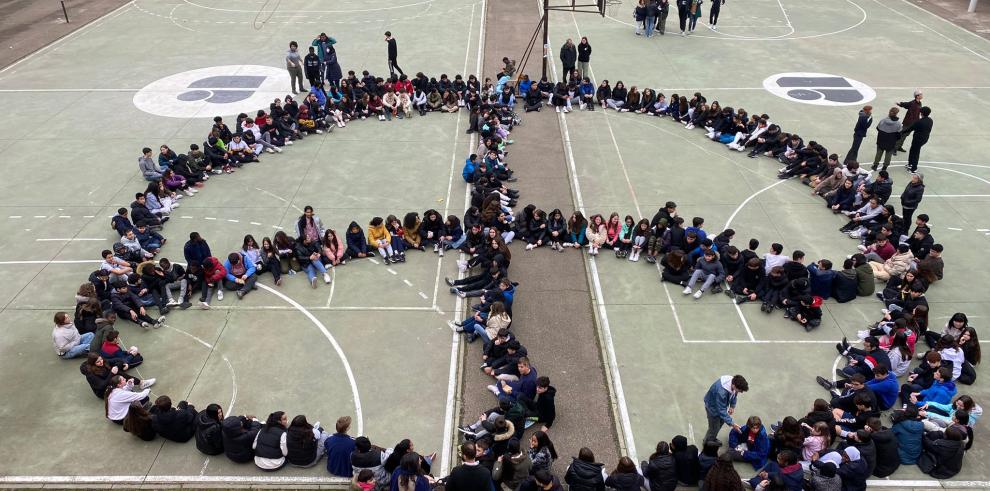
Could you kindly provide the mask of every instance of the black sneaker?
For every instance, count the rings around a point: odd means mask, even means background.
[[[454,283],[449,277],[445,277],[444,280],[448,286],[453,287],[454,287]]]
[[[188,301],[183,301],[179,306],[180,310],[185,310],[191,307],[191,303]]]
[[[825,389],[829,391],[830,391],[834,388],[834,384],[826,379],[820,376],[816,376],[816,382]]]
[[[391,262],[389,257],[387,256],[383,256],[383,261],[385,265],[389,265]]]

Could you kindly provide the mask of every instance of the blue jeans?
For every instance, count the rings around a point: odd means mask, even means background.
[[[648,16],[645,22],[645,33],[647,37],[651,37],[655,27],[656,23],[656,17]]]
[[[60,357],[64,359],[70,359],[78,357],[88,353],[90,345],[94,337],[94,333],[90,332],[82,334],[81,335],[79,343],[71,348]]]
[[[309,280],[311,281],[317,277],[317,272],[323,273],[327,273],[327,270],[323,264],[318,260],[316,261],[311,261],[304,269]]]
[[[466,238],[467,238],[466,234],[462,234],[460,239],[452,242],[448,242],[444,239],[444,245],[449,249],[457,249],[466,242]]]

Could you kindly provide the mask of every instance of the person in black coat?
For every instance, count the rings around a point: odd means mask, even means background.
[[[196,446],[199,451],[207,455],[218,455],[224,452],[221,422],[224,418],[223,414],[223,410],[218,404],[212,403],[205,408],[205,410],[198,413],[194,420],[195,430]]]
[[[898,451],[898,441],[896,436],[891,429],[883,427],[879,418],[870,418],[865,429],[870,432],[870,436],[875,446],[875,464],[872,475],[876,477],[883,478],[892,475],[898,468],[900,464],[900,459]]]
[[[671,440],[671,447],[675,465],[675,472],[679,483],[686,486],[696,486],[700,478],[700,468],[699,453],[697,447],[693,445],[689,445],[685,436],[677,435]]]
[[[248,463],[254,460],[253,442],[262,424],[250,416],[229,416],[222,421],[222,430],[224,454],[232,461],[238,463]]]
[[[644,476],[649,479],[650,487],[650,491],[672,491],[677,487],[678,481],[678,477],[675,458],[670,452],[670,448],[667,442],[662,441],[657,444],[655,452],[645,461],[641,462],[641,470]]]
[[[395,72],[398,71],[400,75],[405,75],[397,63],[397,44],[390,31],[386,31],[384,34],[387,45],[388,65],[389,71],[391,76],[395,76]]]
[[[930,117],[931,109],[927,106],[920,109],[921,118],[901,131],[901,140],[914,131],[914,136],[908,154],[908,163],[907,167],[910,172],[916,172],[918,165],[920,154],[920,149],[928,142],[933,125],[933,121]]]
[[[578,457],[573,458],[572,462],[568,467],[565,476],[565,481],[569,486],[569,491],[595,491],[604,490],[605,486],[603,472],[603,464],[595,462],[595,458],[593,453],[588,447],[582,447],[579,452]]]
[[[572,39],[568,38],[564,44],[560,49],[560,58],[563,68],[563,75],[562,80],[567,81],[571,79],[576,63],[578,60],[578,51]]]
[[[918,173],[913,173],[910,181],[901,194],[902,218],[906,228],[912,223],[913,216],[923,197],[925,188],[923,180],[923,175]],[[914,147],[914,142],[912,142],[912,150]],[[917,140],[917,135],[914,140]],[[915,169],[917,163],[915,162]]]
[[[194,406],[182,400],[173,409],[171,399],[164,395],[157,398],[154,405],[151,409],[152,426],[157,434],[168,440],[182,443],[191,439],[196,431],[196,420],[197,412]]]
[[[946,429],[945,433],[937,432],[930,432],[925,434],[922,440],[923,452],[918,462],[918,467],[924,472],[937,479],[950,479],[960,471],[964,455],[966,450],[964,442],[965,434],[958,428],[953,426]]]
[[[872,106],[866,105],[860,112],[854,130],[853,142],[851,147],[847,153],[845,159],[846,161],[857,160],[858,156],[858,152],[862,141],[867,135],[868,130],[872,125]]]

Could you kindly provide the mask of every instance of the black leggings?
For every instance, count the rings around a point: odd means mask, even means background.
[[[686,30],[688,17],[690,14],[689,9],[685,7],[678,6],[678,10],[679,26],[682,32]]]
[[[713,1],[710,7],[709,20],[709,25],[715,26],[717,23],[720,11],[720,7],[721,5],[720,0],[713,0]]]

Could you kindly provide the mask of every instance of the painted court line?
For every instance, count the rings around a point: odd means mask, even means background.
[[[947,36],[927,25],[889,6],[878,0],[873,0],[877,5],[881,6],[894,13],[935,34],[940,37],[978,57],[985,61],[990,62],[990,58]]]
[[[40,238],[34,240],[42,242],[50,241],[55,242],[82,241],[107,241],[110,239],[100,238]]]

